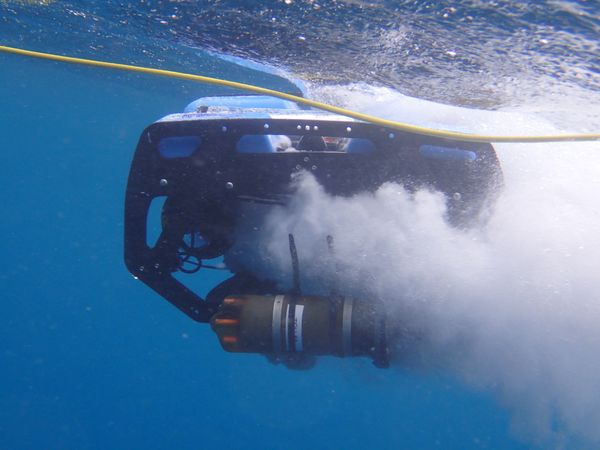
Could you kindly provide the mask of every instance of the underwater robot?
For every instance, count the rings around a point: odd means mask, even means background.
[[[410,191],[425,187],[443,192],[447,200],[447,220],[457,228],[476,225],[503,179],[493,145],[444,139],[400,131],[326,112],[303,108],[290,101],[258,95],[237,95],[201,98],[187,106],[183,113],[169,115],[148,126],[142,133],[131,166],[126,192],[125,215],[125,262],[130,272],[194,321],[210,324],[225,351],[265,354],[272,362],[299,369],[311,368],[317,356],[370,357],[377,367],[389,366],[385,305],[377,299],[360,299],[341,295],[332,287],[330,296],[323,296],[301,291],[298,257],[303,248],[297,248],[293,234],[289,234],[290,265],[293,281],[291,289],[281,290],[281,280],[264,280],[236,263],[228,252],[235,244],[237,228],[246,221],[247,205],[260,205],[264,209],[286,204],[293,194],[294,173],[309,171],[331,196],[350,196],[367,191],[374,191],[387,182],[399,183]],[[203,298],[184,277],[204,277],[203,287],[215,277],[205,276],[210,269],[229,269],[231,277],[213,287]],[[160,206],[157,239],[150,239],[150,224],[153,206],[157,201]],[[322,244],[335,252],[335,235]]]

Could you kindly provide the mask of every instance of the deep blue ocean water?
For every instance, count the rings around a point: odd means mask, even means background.
[[[324,359],[311,371],[297,372],[267,363],[263,356],[224,354],[210,329],[190,321],[128,273],[123,262],[123,202],[128,169],[141,129],[164,114],[179,111],[194,98],[220,92],[214,88],[169,80],[64,65],[0,54],[0,158],[2,195],[0,299],[0,449],[388,449],[555,448],[556,442],[526,440],[511,433],[511,412],[487,390],[472,389],[442,370],[418,370],[399,367],[378,371],[366,360]],[[538,11],[537,2],[500,2],[501,9],[493,9],[490,2],[372,2],[321,2],[328,24],[347,20],[364,38],[364,44],[345,47],[348,36],[338,29],[327,43],[327,34],[307,25],[305,39],[286,46],[286,40],[267,39],[268,29],[248,26],[239,31],[247,40],[216,26],[229,21],[237,7],[245,18],[255,8],[270,17],[306,17],[316,2],[294,2],[286,13],[287,2],[206,2],[90,2],[4,2],[0,2],[0,43],[39,50],[142,63],[280,87],[286,82],[234,66],[202,50],[215,51],[287,67],[300,77],[314,71],[315,61],[333,50],[349,60],[327,57],[320,76],[310,79],[315,85],[354,82],[383,85],[410,95],[463,106],[525,106],[505,72],[528,66],[535,44],[499,65],[498,80],[469,89],[472,78],[491,80],[494,74],[492,49],[458,65],[426,64],[452,50],[438,39],[426,40],[411,64],[398,65],[396,51],[380,36],[402,26],[415,36],[435,35],[445,13],[469,16],[489,38],[500,25],[520,36],[527,22],[556,48],[536,55],[549,64],[565,64],[562,79],[543,68],[522,78],[527,87],[537,85],[535,80],[553,78],[546,86],[558,96],[587,99],[599,106],[597,37],[599,8],[596,2],[548,2]],[[573,122],[589,129],[599,110],[591,107]],[[183,23],[164,29],[170,13]],[[462,35],[457,24],[445,25],[456,39]],[[197,18],[204,17],[210,25],[200,31]],[[403,16],[419,18],[397,26]],[[562,42],[556,28],[571,36]],[[302,50],[311,37],[320,42]],[[569,71],[577,65],[580,77]],[[542,90],[526,94],[538,98]],[[251,32],[264,33],[253,40]]]

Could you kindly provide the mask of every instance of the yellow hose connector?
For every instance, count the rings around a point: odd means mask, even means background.
[[[527,136],[509,136],[483,135],[442,130],[413,125],[377,117],[274,90],[237,82],[221,79],[167,70],[65,56],[39,52],[5,46],[0,46],[0,51],[30,57],[88,66],[127,71],[186,80],[227,87],[254,93],[276,97],[366,122],[381,126],[415,134],[460,141],[475,142],[520,143],[534,143],[572,141],[587,141],[600,140],[600,133]]]

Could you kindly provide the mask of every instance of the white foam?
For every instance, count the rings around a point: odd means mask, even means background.
[[[290,205],[272,210],[262,227],[252,233],[249,240],[259,239],[260,248],[251,264],[255,272],[291,280],[287,233],[294,233],[298,246],[304,287],[326,290],[338,265],[342,290],[355,296],[380,297],[387,303],[394,334],[394,355],[399,364],[444,368],[475,388],[493,392],[500,403],[513,411],[513,429],[520,435],[557,446],[574,438],[600,443],[600,265],[600,143],[496,145],[503,167],[506,185],[485,228],[459,232],[444,221],[445,203],[442,194],[423,191],[411,195],[395,184],[387,184],[374,193],[365,193],[350,199],[334,198],[325,194],[313,178],[307,175],[297,178],[298,191]],[[542,120],[517,113],[501,113],[470,110],[411,99],[388,90],[355,86],[340,93],[340,88],[321,91],[321,97],[356,109],[414,123],[468,131],[512,134],[558,131]],[[335,262],[327,252],[326,235],[335,235]]]

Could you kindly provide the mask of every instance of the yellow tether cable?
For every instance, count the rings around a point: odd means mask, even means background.
[[[204,76],[166,70],[116,63],[64,56],[27,50],[4,46],[0,46],[0,51],[20,55],[69,63],[149,74],[200,82],[213,85],[223,86],[280,98],[367,122],[382,126],[416,134],[461,141],[478,142],[531,143],[568,141],[585,141],[600,140],[600,134],[596,133],[586,134],[570,134],[535,136],[506,136],[482,135],[435,129],[398,122],[365,114],[285,93],[252,85]]]

